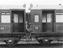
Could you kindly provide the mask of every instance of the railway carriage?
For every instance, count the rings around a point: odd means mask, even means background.
[[[18,43],[16,42],[20,40],[20,38],[23,38],[26,33],[25,30],[26,32],[26,26],[25,28],[26,24],[25,23],[26,15],[24,7],[23,9],[0,9],[0,44],[9,44],[7,45],[12,44],[12,45],[16,43]]]
[[[0,44],[5,44],[9,45],[22,44],[22,43],[25,44],[34,44],[38,43],[39,44],[44,44],[42,43],[47,44],[45,43],[49,44],[52,43],[50,44],[57,43],[63,43],[63,7],[61,6],[56,6],[50,5],[52,6],[43,6],[33,7],[31,8],[29,13],[26,13],[25,9],[23,8],[22,10],[21,8],[15,9],[0,9]]]
[[[30,27],[32,29],[31,33],[31,37],[32,37],[36,38],[38,42],[43,43],[52,43],[50,44],[57,43],[63,43],[63,7],[61,6],[55,6],[51,5],[53,6],[40,6],[31,8],[30,17],[31,18],[30,21],[31,19],[30,24],[31,24]]]

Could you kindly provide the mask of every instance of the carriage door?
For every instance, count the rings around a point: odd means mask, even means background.
[[[0,13],[0,33],[5,33],[3,34],[7,33],[11,33],[11,14],[10,10],[1,10]]]
[[[38,33],[41,32],[41,27],[42,29],[41,24],[41,14],[42,16],[41,10],[32,10],[31,13],[31,20],[32,32],[33,32],[37,33],[38,31]]]
[[[12,11],[12,20],[13,26],[12,24],[13,32],[24,32],[24,11],[22,11],[16,10],[18,11],[14,10],[16,11]]]
[[[54,32],[54,11],[48,10],[43,10],[42,13],[42,32]]]

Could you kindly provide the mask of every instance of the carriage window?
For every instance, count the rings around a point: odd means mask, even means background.
[[[35,15],[34,17],[35,17],[34,21],[37,22],[39,22],[39,15]]]
[[[14,23],[18,23],[18,15],[16,14],[14,14]]]
[[[2,14],[1,17],[1,23],[11,23],[10,14]]]
[[[19,14],[15,14],[13,15],[14,17],[13,21],[14,19],[14,23],[23,23],[23,17],[22,16],[24,15]]]
[[[43,14],[42,19],[42,23],[46,23],[46,14]]]
[[[47,21],[48,23],[51,22],[52,17],[51,19],[52,14],[48,13],[50,14],[47,14]]]
[[[52,15],[51,13],[46,13],[48,14],[43,14],[42,19],[42,23],[46,23],[47,21],[47,23],[51,22],[52,17],[51,19]]]
[[[21,13],[19,16],[19,23],[23,23],[23,15]]]
[[[56,15],[56,22],[61,22],[59,23],[63,22],[63,15]]]

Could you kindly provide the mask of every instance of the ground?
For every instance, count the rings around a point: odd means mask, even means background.
[[[21,45],[11,46],[5,46],[7,45],[3,46],[4,45],[0,46],[0,48],[63,48],[63,44],[59,44],[47,45],[32,45],[28,44],[28,45],[23,44],[25,45]]]

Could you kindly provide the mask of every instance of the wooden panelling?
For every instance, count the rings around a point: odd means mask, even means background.
[[[0,33],[5,33],[3,34],[7,33],[11,33],[11,24],[2,24],[4,23],[0,24]]]
[[[63,13],[63,10],[56,10],[56,13]]]
[[[11,17],[11,10],[9,10],[1,9],[0,12],[0,34],[3,33],[3,34],[7,33],[11,33],[11,23],[2,23],[1,20],[1,16],[2,14],[6,15],[10,15]],[[3,20],[4,20],[4,19],[3,18]]]
[[[56,32],[63,32],[63,23],[56,23]]]
[[[32,10],[31,13],[31,20],[32,24],[40,24],[42,17],[41,19],[42,15],[42,10]],[[39,16],[39,23],[35,22],[34,21],[34,16],[37,15]]]
[[[33,28],[34,32],[41,32],[42,28],[41,29],[41,25],[33,25]]]
[[[44,23],[42,24],[42,28],[43,30],[41,31],[46,32],[53,32],[53,28],[54,29],[51,23],[46,23],[48,24]]]
[[[63,23],[61,22],[63,20],[61,19],[62,18],[61,15],[63,15],[63,10],[62,9],[61,10],[56,10],[55,12],[56,12],[56,23],[55,26],[56,27],[55,30],[56,30],[56,32],[63,32]],[[61,18],[59,18],[59,16],[60,16]],[[58,14],[59,16],[57,16]],[[58,18],[57,17],[58,17]],[[59,19],[60,19],[60,20]]]
[[[53,30],[52,25],[51,23],[47,23],[47,32],[52,32],[52,28]]]
[[[41,32],[42,28],[42,17],[41,19],[42,15],[42,10],[32,10],[31,13],[31,22],[33,30],[31,31],[38,33],[36,32]],[[35,15],[38,15],[39,21],[37,22],[35,22]]]

